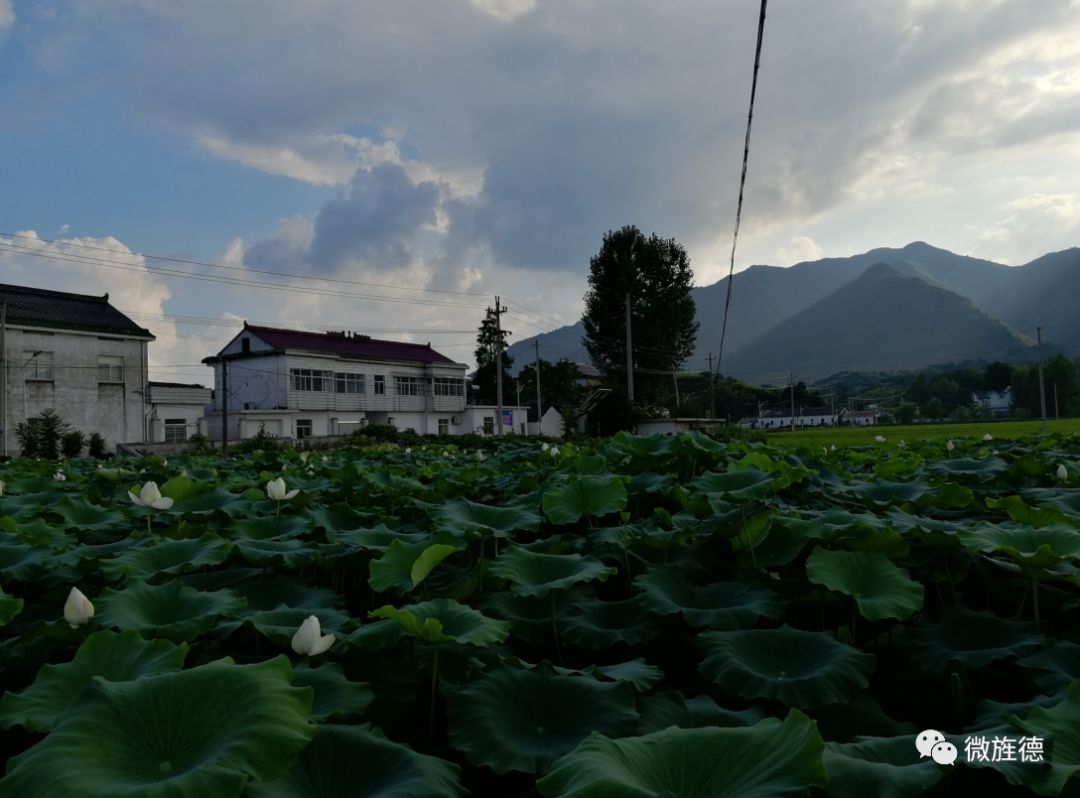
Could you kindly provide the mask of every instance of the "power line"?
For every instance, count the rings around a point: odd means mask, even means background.
[[[423,288],[315,276],[274,271],[248,267],[240,267],[188,259],[137,252],[125,253],[109,248],[74,242],[69,240],[49,239],[21,234],[0,232],[0,236],[25,239],[63,246],[107,252],[116,255],[129,255],[142,258],[218,269],[262,274],[297,279],[311,280],[323,282],[410,291],[480,297],[487,297],[485,293],[456,291],[452,290]]]
[[[149,319],[169,320],[179,324],[192,325],[235,327],[240,323],[236,320],[206,317],[166,314],[156,314],[140,311],[120,309],[125,315]],[[416,334],[471,334],[474,330],[461,330],[434,328],[384,328],[362,327],[355,330],[362,333],[376,332],[381,333]],[[337,329],[352,329],[349,324],[324,322],[316,323],[255,321],[249,319],[249,324],[255,326],[273,327],[282,329],[286,328]]]
[[[753,112],[763,39],[767,0],[761,0],[749,108],[745,135],[741,174],[740,179],[729,271],[720,343],[717,358],[717,371],[722,359],[731,299],[736,247],[740,224],[747,170]]]

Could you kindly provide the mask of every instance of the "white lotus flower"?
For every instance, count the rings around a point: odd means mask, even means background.
[[[299,489],[294,489],[290,491],[286,492],[286,484],[283,478],[279,477],[266,483],[266,491],[269,498],[275,501],[287,501],[292,499],[299,493]]]
[[[985,433],[983,437],[983,441],[988,442],[992,440],[993,440],[993,436],[989,433]]]
[[[322,458],[322,462],[325,463],[329,462],[329,457],[327,456],[323,456]]]
[[[548,452],[551,457],[557,457],[559,453],[559,449],[558,446],[552,446]]]
[[[63,472],[58,470],[54,474],[54,480],[59,481],[66,481],[66,477]]]
[[[310,453],[306,451],[299,454],[299,458],[305,465],[308,461]]]
[[[549,450],[550,447],[548,443],[544,442],[541,445],[541,450],[545,452]]]
[[[292,638],[291,643],[293,649],[297,654],[314,656],[325,652],[333,645],[335,638],[334,634],[322,635],[319,620],[315,615],[310,615],[301,625]]]
[[[282,472],[286,472],[288,467],[288,465],[286,464],[282,464],[281,469]]]
[[[903,439],[901,439],[898,444],[899,449],[900,448],[906,448],[906,444]]]
[[[315,471],[312,469],[308,469],[306,473],[308,477],[312,477],[315,475]]]
[[[475,453],[475,458],[478,462],[482,462],[485,458],[484,452],[478,449]]]
[[[167,467],[168,466],[168,462],[167,458],[163,458],[163,467]]]
[[[952,439],[948,440],[946,446],[947,450],[951,452],[955,449],[955,445]]]
[[[129,497],[134,504],[141,506],[151,507],[157,509],[167,510],[173,505],[174,499],[162,496],[162,495],[155,481],[148,481],[142,487],[138,496],[132,491],[128,492]]]
[[[829,448],[830,451],[836,451],[836,447],[835,444],[831,444]]]
[[[450,454],[449,450],[444,450],[443,455],[444,457],[449,458],[451,457],[451,452]]]
[[[1064,464],[1059,464],[1056,471],[1056,476],[1058,480],[1062,481],[1066,481],[1068,478],[1068,470]],[[2,483],[0,483],[0,492],[2,492]]]
[[[881,435],[876,435],[874,439],[876,442],[880,443],[884,443],[886,439],[885,440],[885,436]]]
[[[2,480],[0,480],[0,496],[3,496],[6,485],[6,483]]]
[[[406,455],[410,455],[412,450],[411,451],[411,447],[406,447],[404,451],[404,452]]]
[[[73,629],[88,623],[94,615],[95,610],[89,599],[76,587],[72,587],[64,606],[64,618]]]

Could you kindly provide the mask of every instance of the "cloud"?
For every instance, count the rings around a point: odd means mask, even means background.
[[[477,9],[504,22],[511,22],[521,16],[528,13],[536,8],[537,0],[469,0],[470,4]]]
[[[1014,264],[1025,263],[1047,252],[1062,250],[1076,245],[1080,236],[1080,195],[1064,193],[1060,194],[1035,194],[1012,201],[1005,207],[1006,214],[995,224],[982,231],[975,252],[988,253],[993,252],[999,261]],[[1029,242],[1034,240],[1040,242],[1034,252]]]
[[[0,40],[10,31],[16,20],[12,0],[0,0]]]
[[[799,236],[791,239],[788,245],[777,250],[776,255],[780,265],[786,266],[802,262],[820,259],[824,257],[824,251],[821,245],[810,237],[804,236]]]

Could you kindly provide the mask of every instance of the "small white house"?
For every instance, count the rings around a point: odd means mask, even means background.
[[[1013,400],[1010,386],[1001,391],[980,391],[972,393],[972,402],[975,406],[987,409],[995,416],[1007,416],[1012,414]]]
[[[565,419],[554,406],[549,406],[537,421],[535,408],[529,407],[529,420],[527,424],[527,430],[529,435],[537,435],[555,438],[561,438],[565,436],[566,424]]]
[[[797,428],[803,428],[825,426],[836,426],[839,420],[839,415],[833,410],[827,407],[796,407],[794,418],[791,412],[790,405],[782,405],[771,408],[765,408],[761,410],[753,428],[768,430],[789,429],[793,426]]]
[[[155,337],[108,303],[108,294],[93,296],[10,285],[0,285],[0,403],[0,452],[14,456],[19,450],[15,432],[17,425],[47,409],[54,409],[76,431],[101,434],[108,444],[145,442],[146,392],[149,344]]]
[[[211,390],[201,385],[150,381],[147,388],[147,400],[150,408],[147,423],[147,442],[185,443],[195,434],[200,432],[205,407],[211,400]]]
[[[869,426],[877,424],[878,412],[875,410],[851,410],[845,412],[843,416],[843,420],[845,424],[853,426]]]
[[[457,416],[450,420],[459,422],[451,425],[449,434],[463,434],[472,433],[491,436],[497,434],[497,420],[498,408],[493,405],[469,405]],[[504,405],[502,409],[503,415],[503,435],[527,435],[527,407]]]
[[[673,434],[695,430],[701,430],[713,427],[725,426],[726,422],[722,419],[713,419],[681,417],[662,418],[639,421],[636,426],[636,433],[640,435]]]

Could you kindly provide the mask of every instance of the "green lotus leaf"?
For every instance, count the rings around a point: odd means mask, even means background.
[[[735,711],[722,708],[710,697],[703,695],[688,699],[678,691],[670,691],[653,696],[642,698],[639,703],[640,719],[638,733],[643,735],[662,730],[671,726],[682,728],[727,727],[753,726],[765,717],[764,712],[757,708]]]
[[[405,634],[405,630],[401,624],[393,620],[382,620],[364,625],[345,638],[346,643],[366,651],[381,651],[391,648],[397,644]]]
[[[58,515],[63,519],[64,529],[105,530],[121,527],[125,524],[125,515],[119,512],[102,506],[93,504],[81,498],[70,496],[44,507],[47,512]]]
[[[322,634],[334,634],[339,637],[343,636],[345,628],[350,624],[350,616],[339,610],[326,607],[317,608],[281,606],[275,609],[250,612],[244,611],[241,617],[223,622],[220,626],[221,631],[230,632],[244,624],[252,626],[260,633],[282,646],[290,646],[292,637],[309,615],[314,614],[319,620]]]
[[[429,514],[437,528],[448,531],[456,537],[481,537],[492,536],[500,538],[510,537],[515,531],[525,531],[534,532],[538,529],[542,519],[533,507],[518,505],[494,506],[477,503],[464,498],[433,505],[429,510]]]
[[[232,545],[215,534],[208,533],[199,538],[174,540],[153,538],[147,539],[139,547],[126,550],[112,559],[100,561],[100,568],[107,578],[115,581],[125,578],[147,579],[161,573],[174,574],[189,570],[193,570],[209,565],[218,565],[227,558]]]
[[[936,784],[943,777],[943,768],[929,758],[919,759],[914,756],[914,736],[895,737],[858,737],[850,743],[827,742],[823,759],[828,776],[827,794],[836,798],[904,798],[922,794]]]
[[[634,585],[642,591],[641,602],[651,611],[661,615],[681,613],[688,623],[695,626],[707,626],[719,629],[736,629],[751,626],[761,617],[778,617],[784,609],[780,599],[769,590],[751,588],[738,582],[718,582],[704,586],[690,585],[684,578],[678,565],[655,566],[634,579]]]
[[[1020,496],[1012,495],[998,499],[992,498],[986,498],[986,504],[989,509],[1004,509],[1011,520],[1032,527],[1039,528],[1054,524],[1063,524],[1068,525],[1076,522],[1060,510],[1054,507],[1034,508],[1026,504]]]
[[[445,558],[464,548],[460,545],[416,543],[408,544],[395,539],[390,544],[381,557],[370,561],[369,565],[370,575],[369,584],[373,590],[380,592],[394,589],[403,594],[413,589]]]
[[[975,717],[965,728],[965,732],[972,733],[977,731],[982,733],[991,730],[1009,726],[1011,717],[1018,715],[1022,716],[1027,715],[1035,706],[1048,707],[1054,706],[1062,701],[1065,693],[1064,689],[1053,695],[1038,695],[1032,700],[1020,702],[1001,702],[984,699],[977,704]]]
[[[176,501],[171,509],[175,513],[181,514],[208,515],[218,511],[229,513],[235,511],[235,505],[243,503],[242,496],[232,493],[220,487],[214,487],[197,493],[187,498]]]
[[[760,629],[704,633],[698,636],[698,643],[707,656],[700,666],[702,674],[731,692],[746,699],[765,698],[779,700],[789,706],[810,709],[847,700],[867,687],[875,658],[837,641],[827,634],[804,631],[784,625],[778,629]]]
[[[787,795],[802,795],[825,784],[826,775],[822,760],[824,744],[812,721],[797,710],[791,710],[783,721],[770,718],[748,728],[670,728],[640,737],[612,739],[593,733],[571,753],[558,760],[549,774],[536,783],[541,793],[548,798],[756,798],[774,798]]]
[[[322,722],[335,718],[363,713],[376,697],[367,683],[349,681],[341,667],[334,663],[324,663],[314,668],[306,662],[294,666],[292,684],[296,687],[310,687],[314,689],[314,699],[310,715],[314,721]]]
[[[39,516],[25,523],[19,523],[9,517],[0,520],[0,524],[6,521],[10,523],[4,525],[4,531],[10,532],[17,542],[36,547],[46,547],[56,551],[64,551],[73,547],[77,542],[74,536],[69,535],[62,529],[52,525]]]
[[[649,690],[661,681],[664,675],[661,669],[646,662],[643,657],[625,662],[593,667],[592,672],[597,675],[616,682],[625,682],[631,684],[640,692],[645,692]]]
[[[726,499],[746,500],[751,499],[764,499],[781,487],[772,473],[754,468],[746,468],[718,473],[709,472],[697,477],[691,482],[691,486],[698,492],[706,494],[716,494]]]
[[[298,539],[280,539],[254,540],[240,537],[234,541],[236,550],[246,561],[254,565],[267,566],[280,562],[290,567],[299,568],[312,564],[318,555],[315,549],[307,543]]]
[[[933,493],[923,496],[917,503],[920,508],[929,507],[956,510],[964,509],[971,506],[975,500],[975,495],[971,488],[959,485],[953,482],[947,482],[942,485],[936,487]]]
[[[961,478],[969,481],[984,482],[992,480],[1007,472],[1009,468],[1008,463],[1001,458],[993,456],[989,456],[977,459],[967,458],[959,458],[935,461],[929,464],[928,468],[931,473],[948,478]]]
[[[220,615],[235,612],[244,606],[244,600],[231,590],[207,592],[187,587],[177,579],[157,586],[141,583],[130,583],[122,590],[107,589],[94,601],[96,612],[95,618],[102,626],[133,630],[176,641],[190,640],[210,629]]]
[[[186,645],[177,646],[165,640],[146,641],[137,632],[127,631],[119,633],[103,630],[90,635],[82,644],[71,661],[59,665],[47,664],[41,667],[32,685],[19,693],[6,692],[0,700],[0,726],[7,729],[17,724],[30,731],[49,731],[75,698],[79,691],[97,677],[113,682],[131,681],[147,675],[177,671],[182,668],[187,649]]]
[[[22,611],[24,603],[23,599],[14,597],[0,590],[0,626],[6,625],[17,615]]]
[[[161,485],[160,491],[163,496],[171,498],[177,503],[191,498],[206,490],[210,489],[211,485],[201,484],[182,474],[171,478]]]
[[[1032,655],[1017,661],[1020,666],[1037,670],[1033,680],[1043,691],[1054,692],[1062,689],[1075,680],[1080,679],[1080,645],[1069,641],[1061,640]]]
[[[76,795],[88,798],[228,798],[240,796],[249,778],[267,782],[281,775],[314,734],[315,727],[308,722],[313,692],[290,686],[291,669],[285,656],[255,665],[237,665],[226,659],[184,671],[116,683],[97,677],[78,696],[67,713],[45,739],[9,762],[7,777],[0,781],[0,797],[51,798]]]
[[[1057,524],[1036,528],[1020,524],[1000,525],[982,522],[958,533],[958,537],[970,552],[1002,552],[1022,567],[1037,570],[1051,567],[1066,559],[1080,558],[1080,531],[1070,526]]]
[[[49,548],[31,546],[15,543],[0,543],[0,579],[7,581],[29,582],[35,580],[50,568],[55,555]]]
[[[938,623],[912,627],[910,632],[913,661],[923,670],[943,673],[951,662],[958,662],[970,668],[982,667],[997,659],[1025,656],[1044,644],[1045,640],[1033,624],[1001,618],[989,612],[947,608]]]
[[[336,531],[329,534],[330,541],[346,546],[347,550],[362,550],[385,551],[393,541],[398,541],[408,544],[416,544],[429,539],[429,535],[425,533],[408,533],[391,529],[382,524],[368,529],[358,529],[346,531]]]
[[[1080,774],[1080,682],[1073,682],[1068,689],[1065,699],[1054,706],[1047,708],[1036,706],[1022,719],[1013,716],[1011,723],[1029,737],[1043,738],[1044,743],[1043,764],[1037,766],[1030,763],[1006,763],[1014,767],[1000,768],[1011,783],[1025,785],[1040,795],[1059,795],[1066,787],[1067,783]]]
[[[517,596],[544,597],[554,590],[562,590],[578,584],[595,580],[605,580],[618,570],[605,565],[597,559],[576,554],[546,554],[530,551],[518,546],[508,547],[490,566],[489,573],[493,576],[510,581],[510,591]]]
[[[528,642],[537,643],[549,643],[552,639],[552,600],[548,598],[518,597],[507,591],[488,592],[479,598],[480,608],[494,617],[510,622],[513,638]],[[555,616],[561,630],[566,610],[576,606],[579,598],[575,590],[554,592]]]
[[[303,517],[310,519],[311,525],[323,528],[328,534],[328,539],[332,539],[338,535],[360,530],[370,517],[367,513],[361,513],[353,510],[342,502],[333,506],[319,505],[307,506],[303,511]],[[387,529],[383,524],[379,524],[375,529]]]
[[[902,504],[908,502],[917,502],[932,492],[931,486],[927,483],[919,481],[909,482],[891,482],[884,480],[877,479],[870,482],[856,483],[851,492],[855,495],[876,505]]]
[[[229,526],[233,535],[257,541],[274,540],[286,540],[298,537],[305,532],[311,530],[311,524],[305,519],[292,516],[266,516],[235,521]]]
[[[457,766],[434,757],[417,753],[407,746],[388,740],[375,729],[367,726],[320,726],[312,742],[296,757],[287,773],[275,781],[265,784],[252,784],[245,793],[245,798],[373,798],[462,798],[468,793],[459,783]]]
[[[906,572],[895,565],[886,555],[874,552],[831,551],[817,546],[806,561],[807,577],[812,582],[853,597],[862,616],[872,621],[890,618],[905,620],[923,606],[924,587],[909,578]]]
[[[585,516],[598,518],[625,509],[627,502],[626,487],[617,475],[600,475],[576,476],[546,489],[543,496],[543,510],[550,521],[557,525],[573,524]]]
[[[327,588],[311,586],[294,579],[280,577],[253,581],[247,581],[237,585],[235,589],[248,601],[242,613],[251,613],[256,611],[275,609],[281,606],[319,610],[326,608],[336,608],[342,604],[342,597],[336,592]]]
[[[642,644],[656,637],[659,632],[659,626],[655,618],[647,613],[638,595],[622,601],[606,602],[595,598],[583,599],[574,602],[567,613],[560,618],[560,629],[566,641],[584,648],[603,650],[619,643],[633,646]]]
[[[490,766],[497,774],[515,770],[530,773],[544,772],[559,757],[569,752],[591,732],[597,731],[614,736],[621,736],[634,730],[638,716],[634,706],[634,692],[628,685],[606,683],[582,676],[558,674],[548,662],[531,669],[505,667],[483,674],[465,686],[447,693],[451,745],[465,753],[473,764]]]
[[[435,599],[401,608],[386,605],[371,612],[368,616],[396,621],[410,634],[426,642],[437,643],[452,641],[483,647],[501,642],[506,639],[510,626],[508,622],[491,619],[468,606],[451,599]]]

